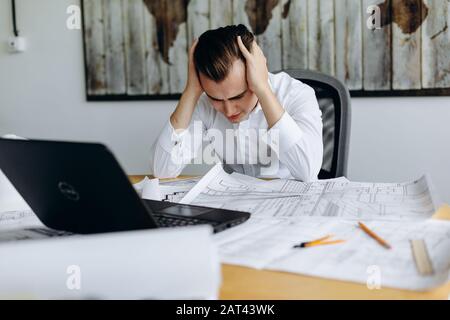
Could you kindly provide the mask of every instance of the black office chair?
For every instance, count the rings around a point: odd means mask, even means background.
[[[316,71],[296,69],[282,70],[292,77],[306,83],[314,89],[322,112],[323,126],[323,135],[324,151],[322,168],[319,174],[319,179],[328,179],[347,175],[347,167],[349,143],[351,115],[351,103],[349,91],[345,85],[339,80],[331,76]]]

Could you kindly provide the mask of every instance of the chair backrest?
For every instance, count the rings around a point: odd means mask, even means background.
[[[319,179],[325,179],[346,176],[350,133],[351,109],[351,103],[349,91],[345,85],[339,80],[331,76],[316,71],[297,69],[282,70],[294,78],[310,86],[315,90],[319,105],[322,112],[324,153],[322,168],[319,174]]]

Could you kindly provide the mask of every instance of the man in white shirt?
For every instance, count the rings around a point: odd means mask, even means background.
[[[237,25],[206,31],[192,46],[189,53],[188,80],[178,104],[154,145],[153,158],[153,173],[156,177],[165,178],[178,176],[186,165],[197,157],[203,141],[208,141],[217,158],[235,170],[248,175],[264,177],[293,178],[304,181],[316,180],[322,164],[323,150],[321,112],[313,89],[305,84],[284,73],[272,74],[268,72],[266,58],[254,39],[254,35],[243,25]],[[212,152],[206,152],[207,157]]]

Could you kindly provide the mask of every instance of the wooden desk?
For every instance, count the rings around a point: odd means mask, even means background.
[[[223,280],[220,292],[220,299],[448,299],[450,294],[450,283],[430,291],[424,292],[419,292],[387,288],[383,288],[379,290],[369,290],[366,285],[301,275],[291,273],[260,270],[231,265],[222,264],[222,274]],[[130,176],[130,180],[135,183],[141,180],[145,176]],[[441,215],[450,215],[450,208],[446,207],[446,212],[441,212]],[[178,178],[188,178],[187,176]]]

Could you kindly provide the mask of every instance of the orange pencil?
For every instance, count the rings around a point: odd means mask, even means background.
[[[391,249],[391,247],[387,242],[377,235],[372,231],[365,225],[361,222],[358,222],[359,225],[361,229],[371,237],[374,239],[381,245],[387,249]]]

